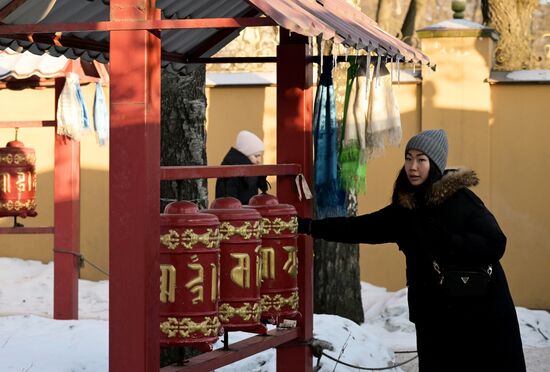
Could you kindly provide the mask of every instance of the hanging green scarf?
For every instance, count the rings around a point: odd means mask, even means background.
[[[347,71],[346,88],[343,113],[343,127],[341,132],[339,161],[339,176],[342,187],[348,192],[352,191],[358,194],[366,192],[366,158],[365,133],[366,107],[362,107],[366,102],[365,96],[367,91],[363,84],[358,84],[358,77],[359,63],[356,58],[349,58],[350,66]],[[366,81],[366,74],[364,78]]]

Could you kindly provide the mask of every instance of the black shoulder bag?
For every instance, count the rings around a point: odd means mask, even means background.
[[[445,295],[454,297],[475,296],[484,296],[487,292],[488,287],[492,274],[492,264],[485,267],[477,266],[456,266],[450,265],[445,267],[441,266],[434,260],[433,263],[434,270],[439,274],[439,284],[442,290]]]

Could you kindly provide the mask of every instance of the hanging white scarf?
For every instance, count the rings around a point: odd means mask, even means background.
[[[79,79],[79,75],[71,72],[67,76],[64,86],[58,100],[57,119],[57,134],[64,135],[72,139],[79,141],[81,138],[83,131],[88,130],[87,119],[87,114],[80,89]]]
[[[366,144],[369,156],[370,157],[378,156],[382,154],[385,148],[385,143],[395,146],[400,144],[402,137],[402,131],[399,108],[393,91],[391,75],[385,65],[380,62],[378,76],[370,80],[370,94],[368,98],[367,128],[366,131]]]

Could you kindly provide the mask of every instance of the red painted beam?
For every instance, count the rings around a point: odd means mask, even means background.
[[[49,127],[54,126],[56,125],[56,121],[52,120],[44,120],[42,121],[1,121],[0,124],[0,128],[13,128],[34,127]]]
[[[312,72],[311,51],[309,47],[307,38],[296,34],[290,35],[289,30],[280,29],[281,44],[277,47],[277,163],[297,163],[301,165],[306,179],[312,186],[312,107],[313,103],[312,86]],[[298,242],[298,260],[299,264],[298,277],[299,297],[300,295],[299,311],[302,316],[298,321],[300,329],[299,340],[306,342],[313,337],[313,251],[312,238],[300,236]],[[312,353],[308,345],[303,343],[289,343],[277,349],[277,372],[312,372]],[[312,202],[305,199],[300,200],[291,179],[283,178],[277,182],[277,191],[279,202],[293,204],[301,217],[310,217],[312,213]]]
[[[80,143],[62,135],[55,134],[54,150],[55,154],[54,177],[54,224],[55,228],[54,239],[54,319],[78,319],[78,288],[80,241]],[[55,78],[55,105],[57,113],[58,98],[65,82],[65,78]]]
[[[211,371],[255,354],[269,349],[296,339],[299,333],[298,328],[279,330],[275,329],[270,331],[265,335],[257,335],[229,345],[229,350],[225,350],[221,349],[199,355],[190,359],[184,366],[171,366],[162,368],[160,372],[174,372]]]
[[[160,167],[160,174],[161,180],[176,180],[187,179],[210,178],[236,177],[247,176],[255,176],[274,175],[278,176],[285,175],[297,175],[302,172],[300,164],[279,164],[277,165],[245,165],[233,166],[229,165],[219,166],[170,166]]]
[[[10,227],[0,227],[0,234],[53,234],[54,232],[54,227],[14,227],[16,228]]]
[[[277,23],[270,18],[266,17],[250,17],[248,18],[216,18],[194,19],[158,20],[120,20],[96,22],[64,23],[38,24],[26,24],[8,25],[4,24],[0,25],[0,35],[21,34],[34,34],[64,32],[83,32],[106,31],[156,30],[183,29],[211,29],[257,27],[266,26],[277,26]]]
[[[109,233],[109,371],[155,372],[160,368],[159,345],[159,292],[160,280],[159,257],[160,215],[159,211],[160,195],[160,79],[161,57],[159,33],[141,30],[127,31],[113,31],[110,35],[110,108]],[[131,0],[110,0],[110,19],[134,21],[160,18],[160,13],[155,11],[155,1]]]

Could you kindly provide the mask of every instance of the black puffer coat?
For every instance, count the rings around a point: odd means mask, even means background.
[[[525,372],[525,365],[516,312],[503,269],[499,262],[505,251],[506,239],[493,216],[475,194],[466,187],[477,185],[478,179],[473,171],[464,169],[448,173],[435,183],[427,193],[425,206],[416,206],[414,194],[397,193],[396,202],[374,213],[355,217],[331,218],[311,222],[311,233],[313,237],[332,241],[373,244],[395,242],[406,256],[408,296],[410,320],[416,324],[420,371],[446,372],[451,371],[496,371]],[[431,264],[434,258],[443,265],[458,264],[492,264],[493,271],[487,296],[482,297],[451,297],[443,294],[438,284],[438,275]]]
[[[251,197],[258,194],[258,189],[265,193],[269,187],[265,176],[260,177],[254,176],[251,177],[242,177],[220,178],[216,180],[216,198],[230,196],[239,199],[243,205],[247,205]],[[222,165],[251,165],[252,163],[249,158],[239,151],[232,147],[228,152],[222,161]]]

